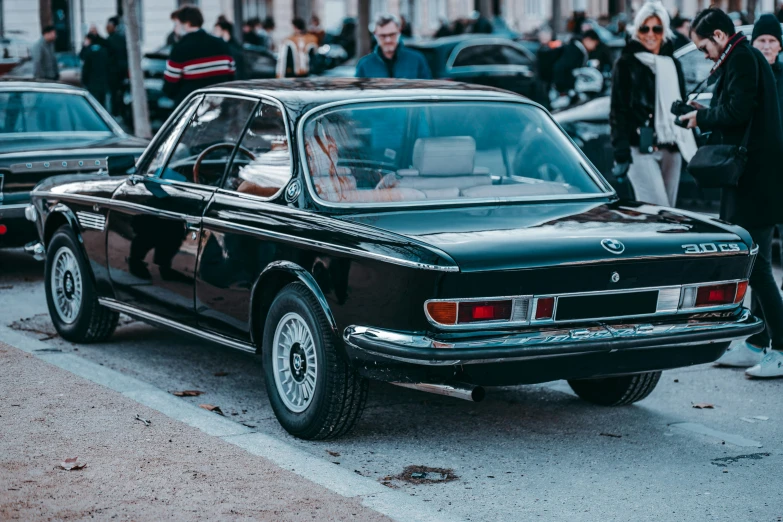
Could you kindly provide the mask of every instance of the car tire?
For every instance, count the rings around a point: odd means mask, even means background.
[[[110,337],[118,324],[119,314],[100,305],[98,301],[92,274],[75,233],[69,225],[63,225],[53,235],[47,248],[45,271],[45,287],[47,303],[51,319],[58,333],[63,339],[77,343],[86,343],[103,341]]]
[[[283,428],[293,436],[307,440],[325,440],[339,437],[349,432],[361,416],[367,398],[368,382],[354,371],[338,353],[333,333],[324,311],[314,296],[304,284],[296,282],[286,286],[275,297],[265,321],[262,350],[265,383],[272,409]]]
[[[628,405],[643,400],[654,390],[659,381],[662,372],[658,371],[631,375],[594,379],[569,380],[568,382],[573,391],[582,399],[597,405],[608,406],[617,406]]]

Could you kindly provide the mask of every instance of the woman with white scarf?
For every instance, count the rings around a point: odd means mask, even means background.
[[[669,16],[660,1],[651,1],[644,4],[636,16],[631,39],[614,67],[610,119],[612,144],[614,149],[615,175],[623,176],[626,172],[638,201],[675,207],[683,159],[689,161],[698,149],[692,132],[675,125],[675,117],[670,111],[673,102],[685,98],[684,78],[680,64],[673,56],[674,48]]]

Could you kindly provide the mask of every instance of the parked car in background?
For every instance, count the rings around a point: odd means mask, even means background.
[[[0,37],[0,77],[2,77],[25,60],[30,58],[30,43],[13,38],[5,37]]]
[[[60,77],[59,81],[77,87],[82,87],[81,76],[81,61],[78,55],[72,52],[58,52],[56,56],[59,67]],[[25,58],[7,73],[3,78],[10,79],[33,79],[34,73],[33,64],[31,59]]]
[[[50,179],[36,186],[30,211],[46,254],[46,295],[51,318],[61,337],[73,342],[100,341],[112,335],[120,313],[262,356],[266,390],[276,418],[288,432],[303,439],[328,439],[348,433],[362,414],[370,379],[470,400],[482,400],[484,386],[504,386],[566,379],[581,399],[613,407],[640,401],[655,389],[662,370],[715,361],[733,340],[759,332],[764,325],[741,306],[757,249],[746,230],[705,216],[620,199],[541,106],[505,91],[461,83],[432,81],[303,79],[279,81],[226,83],[196,92],[184,101],[141,158],[109,158],[109,177]]]
[[[29,202],[30,192],[37,183],[46,178],[68,174],[106,172],[106,157],[113,154],[128,154],[138,156],[145,148],[147,141],[126,134],[111,117],[86,90],[54,82],[0,80],[0,247],[18,247],[36,239],[35,228],[24,218],[24,211]]]

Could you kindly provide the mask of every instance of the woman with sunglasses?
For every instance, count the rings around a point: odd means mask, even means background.
[[[697,147],[692,133],[675,125],[675,117],[670,111],[672,104],[685,96],[684,78],[680,64],[673,56],[674,48],[668,13],[659,1],[652,1],[644,4],[635,18],[633,35],[614,67],[610,118],[612,142],[616,166],[614,172],[616,176],[628,176],[637,200],[667,206],[675,206],[683,157],[688,161],[695,154]]]

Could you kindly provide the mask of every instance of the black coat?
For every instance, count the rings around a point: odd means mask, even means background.
[[[84,86],[102,105],[106,103],[106,95],[109,91],[109,55],[107,50],[102,45],[94,44],[84,48],[80,54],[83,61],[81,79]]]
[[[575,84],[574,70],[585,66],[589,56],[579,40],[573,40],[563,47],[560,57],[554,65],[553,78],[556,89],[561,93],[565,93],[574,88]]]
[[[781,114],[781,123],[783,126],[783,65],[779,61],[771,66],[776,83],[778,101]]]
[[[752,121],[748,149],[748,162],[737,188],[723,190],[721,209],[721,218],[746,227],[767,226],[783,222],[783,163],[780,156],[783,149],[783,128],[776,84],[772,69],[762,54],[745,41],[739,44],[729,56],[719,71],[711,108],[698,110],[697,123],[702,132],[711,132],[708,144],[740,145],[748,125]]]
[[[106,40],[106,46],[109,56],[109,80],[111,89],[115,90],[120,88],[125,80],[128,76],[128,58],[126,40],[124,35],[114,31]]]
[[[629,162],[631,157],[630,147],[639,145],[639,128],[645,126],[655,127],[656,89],[656,78],[652,70],[636,58],[633,54],[646,51],[642,44],[635,40],[630,40],[624,49],[613,70],[610,117],[611,139],[614,150],[614,157],[617,162]],[[664,42],[659,55],[673,58],[678,76],[680,94],[685,99],[685,87],[684,78],[680,62],[672,57],[674,49],[672,42]]]

